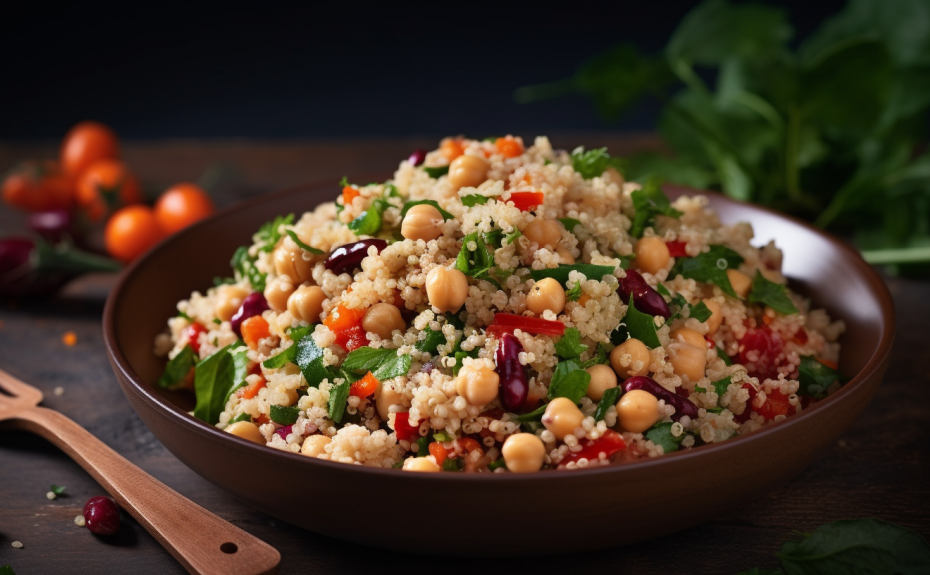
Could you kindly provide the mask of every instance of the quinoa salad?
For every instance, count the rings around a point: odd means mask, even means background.
[[[266,224],[232,256],[232,275],[178,303],[178,312],[155,342],[155,353],[169,360],[158,385],[196,394],[194,416],[229,433],[267,447],[331,461],[423,472],[515,473],[589,467],[652,457],[726,440],[787,419],[838,389],[845,379],[836,371],[843,325],[790,289],[781,271],[782,253],[773,243],[754,248],[751,222],[723,225],[701,194],[670,201],[657,181],[625,182],[621,161],[603,149],[556,151],[544,136],[527,145],[519,136],[480,140],[447,137],[435,151],[415,151],[386,182],[361,185],[342,179],[331,201],[301,215],[284,215]]]

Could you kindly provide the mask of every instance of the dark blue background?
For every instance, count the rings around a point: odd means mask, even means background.
[[[537,133],[559,130],[652,130],[658,106],[647,101],[618,122],[605,123],[583,96],[572,96],[526,105],[515,104],[511,95],[516,87],[568,77],[586,57],[619,43],[629,42],[648,52],[659,51],[682,16],[697,3],[692,0],[641,0],[637,2],[569,1],[557,10],[553,4],[379,3],[330,2],[292,7],[241,8],[219,5],[205,8],[125,3],[121,9],[103,9],[81,4],[35,3],[5,6],[0,41],[0,139],[59,138],[71,124],[88,117],[108,123],[126,138],[210,137],[297,138],[304,137],[472,134]],[[783,2],[801,35],[842,6],[842,0],[794,1]]]

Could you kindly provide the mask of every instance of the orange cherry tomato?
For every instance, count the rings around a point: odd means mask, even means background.
[[[464,146],[463,141],[459,138],[454,139],[450,138],[445,138],[440,145],[440,153],[450,162],[464,153]]]
[[[162,239],[163,233],[151,208],[143,205],[132,205],[121,208],[112,215],[106,225],[104,235],[105,245],[108,253],[113,257],[125,263],[133,261]]]
[[[138,203],[142,201],[142,191],[137,179],[121,161],[110,159],[104,159],[97,162],[88,167],[81,175],[78,181],[76,199],[79,206],[85,210],[92,221],[99,221],[110,211],[120,206]]]
[[[259,341],[270,336],[269,325],[267,321],[260,315],[256,315],[244,320],[241,325],[241,331],[243,340],[250,349],[257,349]]]
[[[61,163],[64,171],[74,177],[78,176],[87,168],[101,159],[119,159],[119,148],[118,139],[113,130],[103,124],[92,121],[84,121],[71,128],[63,140],[61,150]]]
[[[39,212],[59,209],[66,210],[71,209],[74,192],[74,179],[62,172],[55,161],[33,161],[23,163],[12,171],[2,183],[2,200],[9,205],[32,212]]]
[[[496,147],[499,153],[505,157],[512,158],[522,155],[524,150],[523,145],[513,137],[509,136],[504,138],[497,138],[495,142]]]
[[[172,234],[214,213],[214,205],[208,194],[197,185],[190,183],[180,183],[171,187],[160,196],[154,207],[156,217],[163,230],[167,234]]]

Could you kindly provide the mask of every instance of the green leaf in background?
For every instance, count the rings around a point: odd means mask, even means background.
[[[623,321],[627,328],[630,337],[638,339],[651,349],[660,347],[661,343],[658,337],[654,316],[639,312],[634,306],[632,293],[631,294],[626,315]]]
[[[401,217],[402,219],[413,206],[422,204],[429,205],[437,209],[445,220],[454,219],[453,215],[440,207],[437,201],[433,200],[417,200],[406,202],[401,211]]]
[[[573,232],[576,226],[581,225],[581,221],[574,218],[567,217],[562,218],[558,219],[569,232]]]
[[[287,426],[296,423],[299,415],[299,408],[295,406],[290,406],[270,405],[270,419],[276,423]]]
[[[558,356],[564,359],[577,359],[582,353],[588,349],[588,345],[580,343],[580,333],[577,328],[571,327],[566,329],[564,333],[555,344],[555,349]]]
[[[662,215],[677,218],[681,216],[681,212],[671,207],[669,200],[662,190],[660,181],[656,178],[649,178],[641,189],[631,193],[635,212],[630,234],[635,237],[640,237],[647,226],[653,223],[655,216]]]
[[[612,388],[606,389],[601,399],[598,403],[594,416],[595,421],[600,421],[604,419],[609,408],[617,403],[622,391],[621,387],[617,386]]]
[[[256,243],[260,246],[258,251],[263,252],[271,252],[282,237],[282,227],[292,225],[294,218],[294,214],[292,213],[285,216],[278,216],[273,220],[262,225],[256,235]]]
[[[347,226],[358,235],[374,235],[380,230],[382,223],[382,213],[385,205],[382,200],[376,198],[372,203],[365,211],[350,222]]]
[[[349,394],[351,384],[347,381],[333,387],[330,391],[328,403],[328,415],[335,423],[341,423],[346,408],[346,404]]]
[[[612,167],[620,172],[624,162],[620,158],[612,157],[608,154],[606,147],[592,150],[585,152],[584,147],[581,146],[572,151],[571,156],[573,169],[580,174],[585,179],[590,179],[596,177],[600,177],[608,168]]]
[[[826,390],[837,381],[843,382],[847,379],[840,372],[829,367],[818,361],[813,356],[802,356],[800,364],[798,368],[799,372],[798,383],[799,381],[799,394],[811,396],[818,400],[826,397]]]
[[[238,384],[244,381],[247,374],[248,357],[245,352],[232,353],[231,350],[241,346],[241,342],[236,342],[221,349],[204,359],[196,365],[194,385],[196,398],[194,416],[211,425],[215,425],[219,420],[219,415],[225,408],[225,404],[230,391]]]
[[[191,346],[187,345],[173,358],[168,362],[163,373],[158,380],[158,385],[163,388],[172,389],[176,389],[183,385],[188,376],[195,365],[196,360],[195,355]]]
[[[433,167],[423,167],[424,171],[433,179],[437,179],[442,176],[448,174],[449,166]]]
[[[669,453],[677,451],[681,442],[687,434],[683,433],[676,438],[671,432],[672,422],[660,422],[645,432],[645,437],[657,445],[661,445],[665,453]]]
[[[737,269],[744,259],[733,250],[721,245],[712,245],[709,250],[694,257],[679,257],[668,276],[673,278],[680,274],[685,278],[715,284],[733,297],[737,297],[726,273],[727,269]]]
[[[590,374],[585,371],[575,360],[564,360],[559,363],[553,373],[548,392],[548,398],[550,401],[558,397],[565,397],[577,404],[586,393],[590,382]]]
[[[749,303],[762,303],[781,313],[786,315],[798,313],[798,310],[789,297],[787,293],[786,286],[767,280],[757,269],[748,298]]]

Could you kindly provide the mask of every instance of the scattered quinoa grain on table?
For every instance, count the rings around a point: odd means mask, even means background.
[[[84,516],[82,515],[77,515],[74,519],[75,526],[76,525],[80,527],[84,527],[86,525],[86,521]]]
[[[22,542],[18,541],[13,541],[11,544],[12,547],[16,549],[22,549],[24,548],[24,544]]]
[[[58,386],[53,389],[53,394],[57,396],[61,396],[63,395],[65,391],[63,387],[59,386]]]
[[[844,379],[835,371],[843,325],[786,286],[780,250],[772,243],[753,247],[751,223],[722,224],[701,195],[668,200],[657,181],[627,182],[605,149],[556,151],[544,136],[527,146],[520,137],[489,139],[446,138],[431,152],[416,151],[385,183],[357,185],[344,179],[334,190],[335,199],[301,215],[285,214],[264,226],[232,256],[232,276],[178,303],[178,312],[155,342],[154,352],[169,359],[158,385],[196,393],[195,417],[250,442],[308,457],[416,472],[534,472],[546,469],[576,469],[636,460],[723,441],[784,420],[838,389]]]

